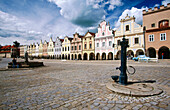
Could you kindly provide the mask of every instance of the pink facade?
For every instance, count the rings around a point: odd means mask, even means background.
[[[78,34],[80,33],[76,33],[73,35],[74,37],[71,43],[71,53],[70,51],[71,55],[71,58],[72,60],[77,59],[81,60],[82,58],[82,37],[84,37]]]
[[[113,56],[114,50],[112,46],[114,41],[114,37],[112,33],[112,30],[110,28],[110,24],[105,21],[103,21],[99,24],[98,31],[96,34],[95,41],[95,55],[97,60],[101,59],[104,60],[108,60],[106,59],[110,60],[114,59]]]

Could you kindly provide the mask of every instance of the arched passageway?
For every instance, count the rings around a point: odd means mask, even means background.
[[[108,60],[113,60],[113,54],[114,53],[110,52],[108,54]]]
[[[80,53],[78,56],[78,60],[82,60],[81,55]]]
[[[140,49],[136,51],[136,56],[140,55],[144,55],[144,51]]]
[[[83,58],[83,60],[87,60],[88,55],[86,54],[88,53],[84,53]]]
[[[106,60],[106,53],[102,53],[102,60]]]
[[[149,56],[151,58],[156,58],[156,51],[153,47],[149,47],[151,48],[148,48],[147,52],[147,56]]]
[[[168,47],[164,46],[163,46],[159,49],[158,54],[158,58],[161,59],[162,59],[162,55],[163,55],[163,59],[170,59],[170,51]]]
[[[96,56],[96,60],[100,60],[100,53],[97,53]]]
[[[89,60],[95,60],[95,56],[94,53],[90,53],[89,58]]]

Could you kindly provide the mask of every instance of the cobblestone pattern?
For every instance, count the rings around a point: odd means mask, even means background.
[[[144,97],[137,97],[127,96],[115,93],[107,89],[105,85],[107,82],[112,81],[110,77],[112,75],[119,75],[120,72],[115,70],[116,66],[120,66],[120,61],[68,61],[64,62],[55,60],[44,60],[45,67],[29,69],[0,71],[0,109],[4,110],[11,109],[9,110],[18,109],[40,109],[49,110],[53,109],[62,110],[90,110],[88,109],[97,110],[146,110],[170,110],[170,86],[169,82],[170,76],[170,61],[168,60],[163,62],[155,63],[141,63],[130,61],[127,64],[132,65],[137,69],[136,73],[132,76],[129,75],[129,80],[141,80],[139,81],[148,80],[155,80],[157,85],[165,91],[158,96]]]

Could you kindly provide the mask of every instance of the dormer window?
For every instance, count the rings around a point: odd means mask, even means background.
[[[159,21],[159,28],[164,28],[169,26],[169,20],[161,20],[163,21]]]
[[[126,25],[126,31],[129,31],[129,25]]]

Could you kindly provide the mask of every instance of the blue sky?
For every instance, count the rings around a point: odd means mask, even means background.
[[[83,35],[89,30],[93,32],[97,31],[98,24],[103,20],[105,20],[110,23],[111,28],[114,29],[118,28],[120,24],[119,20],[123,18],[127,15],[134,16],[136,17],[136,22],[142,25],[142,10],[155,7],[156,6],[165,5],[170,2],[170,0],[0,0],[0,45],[5,45],[12,44],[16,40],[23,44],[29,44],[35,42],[40,42],[41,39],[49,41],[49,36],[52,36],[54,41],[57,36],[60,36],[61,39],[66,35],[72,37],[75,32],[77,32]]]

